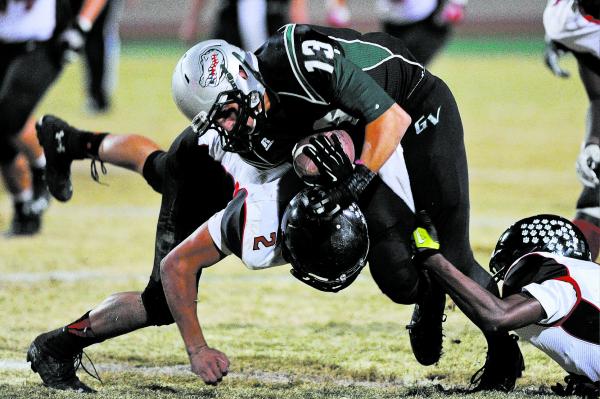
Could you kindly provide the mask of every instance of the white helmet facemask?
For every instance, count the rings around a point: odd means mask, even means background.
[[[265,86],[258,70],[258,63],[254,54],[244,51],[221,40],[209,40],[200,43],[189,49],[179,61],[174,72],[172,82],[173,97],[178,107],[192,122],[192,128],[201,135],[210,129],[218,130],[224,150],[241,153],[252,151],[252,136],[266,116],[264,102]],[[218,122],[226,117],[235,118],[235,123],[226,130]]]

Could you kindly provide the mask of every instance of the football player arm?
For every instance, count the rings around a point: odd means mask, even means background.
[[[339,57],[335,60],[334,77],[334,102],[351,115],[357,116],[366,123],[363,147],[359,161],[372,171],[377,172],[395,150],[411,123],[411,116],[395,102],[370,76],[344,57]]]
[[[503,299],[498,298],[461,272],[442,255],[438,253],[424,260],[424,266],[434,274],[452,299],[466,316],[484,331],[489,332],[508,331],[535,323],[545,318],[545,312],[540,302],[524,293],[515,294]]]
[[[192,372],[201,377],[206,384],[216,384],[228,373],[229,361],[225,354],[209,347],[204,337],[197,314],[197,293],[196,276],[200,269],[214,264],[222,259],[222,255],[217,249],[208,230],[208,224],[205,223],[169,253],[161,262],[160,272],[164,292],[169,308],[184,341],[191,365]]]
[[[393,105],[376,119],[366,125],[364,142],[361,154],[360,159],[364,165],[374,172],[378,172],[379,170],[391,155],[399,144],[411,122],[411,117],[398,104],[394,103]]]

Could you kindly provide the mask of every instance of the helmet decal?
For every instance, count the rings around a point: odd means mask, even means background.
[[[556,251],[561,252],[571,249],[574,253],[580,254],[580,239],[570,223],[566,223],[562,220],[551,219],[547,218],[535,218],[529,223],[523,223],[520,225],[522,240],[522,244],[542,244],[546,251],[552,252]]]
[[[209,48],[200,55],[199,60],[199,65],[202,72],[200,78],[199,83],[201,87],[215,87],[219,85],[224,76],[226,61],[225,55],[218,48]]]

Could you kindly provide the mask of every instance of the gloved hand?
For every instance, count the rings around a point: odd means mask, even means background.
[[[336,185],[324,191],[323,196],[311,204],[311,211],[317,215],[322,215],[324,214],[333,215],[353,202],[357,201],[359,197],[377,174],[362,164],[356,164],[353,172],[348,178]]]
[[[443,7],[435,17],[434,20],[435,24],[439,26],[443,26],[452,25],[460,23],[464,19],[465,13],[466,0],[449,0]]]
[[[597,174],[598,167],[600,166],[600,146],[596,144],[588,144],[583,148],[578,157],[576,163],[576,171],[581,182],[587,187],[593,188],[600,184],[600,181]]]
[[[90,29],[91,25],[84,23],[79,19],[77,19],[59,35],[59,44],[62,54],[63,62],[71,62],[77,59],[85,44],[86,36]]]
[[[439,253],[440,246],[437,231],[430,218],[424,210],[417,213],[417,228],[413,231],[412,240],[415,254],[414,257],[419,263],[423,263],[427,259],[432,256]]]
[[[546,65],[554,75],[562,78],[566,78],[570,77],[570,73],[559,66],[559,59],[567,53],[565,51],[557,47],[556,43],[548,38],[546,40],[546,45],[544,55],[544,60]]]
[[[323,134],[310,138],[309,143],[311,144],[303,148],[303,153],[311,159],[317,167],[319,172],[319,178],[316,184],[327,187],[335,185],[349,177],[353,172],[353,165],[343,149],[340,141],[335,133],[329,138]]]

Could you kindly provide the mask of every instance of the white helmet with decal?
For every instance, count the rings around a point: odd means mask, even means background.
[[[172,78],[172,94],[175,102],[182,113],[192,121],[192,126],[197,133],[204,134],[210,127],[218,130],[224,143],[224,149],[236,152],[243,152],[250,149],[245,147],[236,135],[253,133],[244,127],[245,121],[249,117],[257,119],[264,113],[264,99],[265,87],[258,71],[258,63],[254,54],[245,51],[222,40],[208,40],[199,43],[188,50],[177,63]],[[231,131],[227,132],[215,125],[215,118],[223,106],[232,103],[239,104],[238,126]]]

